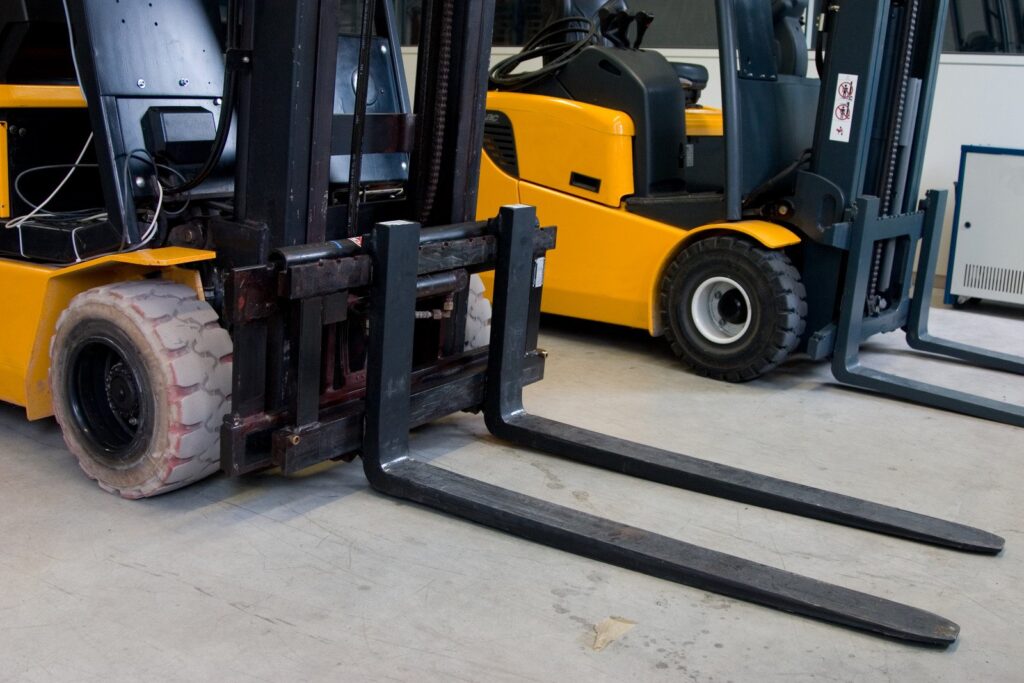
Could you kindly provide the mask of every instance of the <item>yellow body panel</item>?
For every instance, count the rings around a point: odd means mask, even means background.
[[[9,218],[11,209],[10,198],[10,182],[8,160],[8,124],[4,121],[0,121],[0,218]]]
[[[519,181],[501,171],[496,165],[489,155],[484,153],[481,160],[481,176],[488,178],[488,183],[481,182],[478,191],[478,207],[500,207],[508,205],[520,204],[519,193]],[[482,221],[497,215],[496,210],[490,216],[481,217]]]
[[[20,85],[0,85],[0,109],[9,108],[85,108],[87,104],[80,88],[76,86]]]
[[[509,93],[490,93],[487,109],[504,113],[513,123],[520,178],[507,175],[485,153],[482,165],[478,216],[491,218],[504,204],[519,203],[537,206],[541,223],[558,226],[558,247],[548,254],[543,305],[544,312],[644,329],[660,335],[659,285],[665,269],[683,247],[702,236],[726,233],[742,234],[772,250],[800,243],[798,235],[777,224],[758,220],[708,224],[689,231],[625,211],[622,199],[633,192],[632,121],[622,112],[556,98]],[[708,108],[686,110],[688,136],[722,136],[722,111]],[[572,171],[602,179],[600,193],[588,192],[568,184]]]
[[[172,247],[112,255],[64,267],[47,266],[0,258],[0,317],[5,331],[0,336],[0,400],[25,407],[29,419],[39,419],[52,415],[52,398],[49,387],[49,345],[59,316],[77,294],[99,286],[156,275],[193,287],[202,298],[203,290],[198,273],[177,266],[214,259],[215,253],[208,251]]]
[[[691,108],[686,110],[685,118],[687,135],[697,137],[724,137],[724,123],[722,110],[713,108]]]
[[[633,139],[636,128],[627,113],[558,98],[496,91],[488,96],[488,110],[503,112],[513,124],[520,178],[507,175],[485,153],[482,165],[478,215],[483,219],[494,216],[502,205],[516,203],[535,205],[542,224],[558,226],[558,243],[547,259],[543,305],[544,312],[644,329],[660,335],[659,285],[666,267],[684,247],[701,237],[724,233],[741,234],[773,250],[798,244],[801,238],[783,226],[760,220],[716,223],[686,230],[625,211],[623,199],[633,193]],[[710,137],[724,135],[722,110],[711,108],[686,109],[687,136]],[[600,192],[588,192],[569,183],[573,171],[601,180]]]
[[[653,334],[660,334],[659,286],[664,270],[681,248],[703,235],[730,232],[744,235],[773,250],[798,244],[800,240],[794,233],[779,225],[763,221],[746,221],[710,224],[690,230],[685,230],[630,213],[621,208],[609,208],[522,181],[520,185],[520,202],[538,207],[541,223],[558,226],[558,247],[548,255],[543,306],[545,312],[644,329]],[[483,214],[493,214],[498,207],[486,207]]]
[[[610,206],[619,206],[623,197],[633,193],[633,154],[632,139],[635,133],[634,124],[628,115],[618,111],[563,99],[516,93],[494,92],[488,95],[488,109],[502,111],[512,122],[515,132],[520,179]],[[599,181],[596,191],[572,184],[573,173]]]

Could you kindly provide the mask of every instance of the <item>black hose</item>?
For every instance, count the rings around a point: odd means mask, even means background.
[[[239,0],[228,0],[227,31],[225,42],[226,50],[226,61],[224,77],[224,86],[217,131],[212,150],[207,160],[197,174],[183,184],[174,187],[172,193],[176,195],[191,192],[204,183],[216,169],[222,158],[228,142],[235,105],[237,86],[237,76],[242,66],[234,61],[234,52],[238,49]]]
[[[359,234],[359,201],[362,177],[363,155],[363,142],[368,103],[371,49],[374,29],[377,0],[365,0],[362,13],[359,52],[357,70],[356,96],[353,114],[353,129],[351,143],[349,185],[348,226],[347,235],[352,238]]]
[[[550,23],[528,42],[521,52],[500,62],[490,72],[490,82],[498,88],[513,89],[525,87],[550,74],[558,71],[571,61],[578,53],[593,43],[598,31],[597,23],[584,17],[579,16],[560,19]],[[545,65],[533,71],[520,73],[513,73],[520,65],[535,59],[545,59]],[[554,41],[557,37],[581,33],[581,26],[588,27],[583,38],[571,43]]]
[[[825,81],[825,30],[823,28],[817,32],[816,40],[815,61],[816,68],[820,80]]]
[[[744,208],[749,208],[756,205],[761,199],[767,196],[790,179],[801,167],[809,163],[812,157],[812,151],[809,149],[804,151],[799,158],[774,176],[756,188],[751,192],[743,203]]]

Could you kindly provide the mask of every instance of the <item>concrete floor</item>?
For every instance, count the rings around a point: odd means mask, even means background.
[[[646,680],[742,681],[799,680],[1024,681],[1020,628],[1024,623],[1024,527],[1021,492],[1024,475],[1024,431],[837,388],[824,365],[796,361],[762,382],[730,387],[682,372],[660,343],[634,332],[553,320],[542,341],[551,352],[548,380],[527,392],[533,411],[643,442],[984,527],[1006,537],[1008,549],[998,558],[963,555],[710,498],[507,448],[484,435],[481,419],[463,414],[417,432],[414,449],[444,466],[545,499],[940,613],[962,625],[961,643],[946,652],[914,648],[728,599],[555,551],[370,492],[357,465],[331,466],[292,480],[269,474],[236,482],[220,477],[161,499],[136,504],[109,497],[80,476],[52,421],[27,424],[18,410],[0,406],[0,680],[342,680],[599,681]],[[1024,403],[1022,380],[942,362],[918,363],[896,335],[872,343],[869,363]],[[937,311],[934,330],[1007,351],[1024,352],[1024,315]],[[594,650],[594,626],[610,616],[631,620],[636,626],[599,652]]]

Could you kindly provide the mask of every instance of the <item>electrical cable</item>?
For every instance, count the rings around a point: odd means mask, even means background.
[[[163,213],[163,207],[166,194],[165,187],[159,177],[159,170],[160,166],[148,151],[139,147],[130,151],[124,158],[124,172],[123,177],[128,192],[133,194],[131,179],[131,160],[135,159],[149,165],[152,171],[151,181],[156,185],[157,202],[153,217],[137,243],[128,248],[128,238],[126,233],[122,235],[122,241],[118,252],[135,251],[141,249],[154,239],[157,234],[159,219]]]
[[[91,132],[78,157],[64,178],[56,188],[41,204],[37,206],[28,214],[22,217],[12,219],[5,224],[5,228],[10,229],[16,228],[40,214],[68,183],[81,163],[88,151],[95,136]]]
[[[164,210],[164,215],[173,218],[179,217],[185,214],[191,206],[192,197],[190,191],[186,195],[184,204],[180,209],[173,211]],[[168,172],[176,177],[181,181],[182,186],[188,181],[181,172],[170,166],[158,163],[157,167]],[[181,185],[168,186],[173,190]],[[173,192],[171,194],[178,194]]]
[[[27,198],[21,188],[21,183],[24,177],[39,172],[54,170],[90,168],[98,168],[98,164],[88,163],[90,164],[54,164],[39,166],[24,170],[16,176],[13,188],[18,198],[31,209],[35,209],[39,206]],[[44,213],[50,216],[71,214],[76,212],[68,212]]]
[[[146,231],[140,240],[140,242],[136,249],[141,249],[151,241],[156,236],[158,223],[164,203],[165,193],[163,185],[156,178],[156,184],[158,192],[158,200],[153,217]]]
[[[154,157],[146,150],[138,148],[130,153],[129,158],[141,161],[151,166],[157,181],[161,184],[166,194],[173,195],[182,194],[178,189],[189,181],[180,171],[169,165],[158,163]],[[181,216],[189,209],[192,200],[191,192],[185,192],[185,200],[183,206],[175,211],[164,210],[164,215],[172,218]],[[170,185],[159,180],[159,170],[165,171],[181,181],[179,185]]]

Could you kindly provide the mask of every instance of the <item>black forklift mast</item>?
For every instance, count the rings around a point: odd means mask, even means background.
[[[927,141],[948,9],[948,0],[892,0],[884,3],[841,0],[825,4],[821,21],[822,39],[817,54],[822,86],[811,166],[797,175],[794,221],[808,239],[803,268],[809,299],[807,352],[814,358],[832,357],[833,374],[842,382],[913,402],[1024,427],[1024,407],[875,371],[860,365],[860,344],[875,334],[904,329],[911,348],[1001,371],[1024,375],[1024,359],[934,337],[927,329],[948,193],[932,191],[918,204]]]
[[[536,347],[545,253],[555,246],[554,228],[540,228],[532,207],[506,206],[493,221],[471,222],[479,165],[494,1],[426,0],[416,108],[408,113],[400,96],[390,101],[396,111],[371,112],[371,83],[403,78],[387,0],[371,0],[360,7],[360,36],[340,36],[337,0],[231,0],[228,13],[227,70],[223,106],[236,102],[238,136],[233,207],[209,218],[209,246],[218,252],[217,270],[206,273],[215,291],[223,281],[220,314],[234,341],[232,409],[221,430],[222,468],[232,477],[276,467],[289,474],[329,459],[361,458],[373,488],[541,543],[688,585],[888,637],[944,648],[956,639],[960,627],[934,614],[705,549],[477,481],[414,459],[409,448],[409,429],[460,411],[483,411],[489,430],[500,439],[596,467],[750,504],[968,552],[998,554],[1004,539],[977,529],[610,437],[529,414],[523,403],[523,386],[542,377],[545,354]],[[469,274],[496,270],[492,343],[488,349],[464,351],[465,299]],[[95,45],[112,38],[97,19],[111,6],[101,0],[79,0],[71,14],[81,70],[95,70]],[[134,128],[139,120],[113,117],[118,98],[99,98],[94,90],[102,79],[81,79],[98,121]],[[145,41],[171,43],[176,39],[150,19],[131,27]],[[200,21],[202,0],[152,0],[157,11],[189,6],[193,20]],[[377,172],[381,156],[408,160],[407,173],[396,186],[393,170]],[[96,143],[101,150],[111,146],[110,130],[100,126]],[[331,168],[337,157],[348,159],[348,174]],[[135,92],[132,112],[151,106]]]

